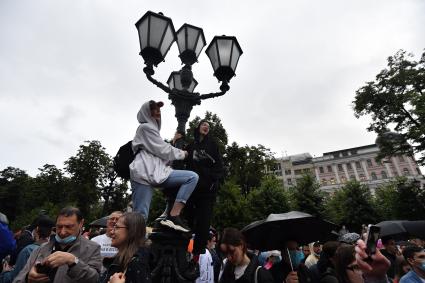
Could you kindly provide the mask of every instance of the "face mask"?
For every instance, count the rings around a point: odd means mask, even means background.
[[[293,267],[295,268],[301,263],[304,258],[304,254],[300,251],[296,251],[291,250],[290,252],[289,250],[291,260],[292,262]]]
[[[68,244],[76,240],[76,236],[72,235],[62,239],[63,238],[61,238],[56,234],[55,238],[56,242],[58,242],[60,244]]]

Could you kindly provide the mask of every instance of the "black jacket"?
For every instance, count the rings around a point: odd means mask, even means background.
[[[207,135],[201,142],[199,139],[199,135],[195,135],[195,140],[186,147],[189,154],[187,160],[187,169],[196,172],[199,176],[199,180],[196,188],[192,195],[195,197],[209,196],[213,196],[217,193],[219,182],[223,177],[224,173],[222,157],[220,153],[216,142]]]
[[[145,248],[140,248],[137,252],[132,258],[128,265],[126,272],[125,270],[126,283],[151,283],[150,271],[149,264],[149,251]],[[112,263],[109,267],[105,275],[100,282],[105,283],[109,281],[110,277],[114,274],[118,272],[123,272],[123,268],[116,263]]]
[[[219,283],[231,283],[235,282],[242,283],[255,283],[255,274],[257,269],[260,265],[256,256],[252,254],[247,254],[250,258],[250,262],[247,267],[243,275],[237,280],[235,278],[234,271],[234,267],[228,260],[225,265],[222,276],[219,281]],[[269,272],[265,268],[259,267],[257,274],[257,283],[273,283],[273,278]]]

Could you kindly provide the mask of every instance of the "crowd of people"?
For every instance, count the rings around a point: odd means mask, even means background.
[[[113,211],[108,217],[104,233],[83,233],[84,219],[79,209],[74,207],[65,207],[56,216],[56,220],[51,219],[46,213],[42,213],[27,227],[15,235],[9,230],[7,217],[0,214],[0,258],[2,262],[0,282],[91,282],[95,283],[152,282],[151,273],[153,269],[146,223],[154,188],[159,188],[168,196],[167,207],[156,223],[177,233],[193,233],[193,241],[188,252],[191,264],[197,272],[196,277],[187,281],[215,283],[240,282],[265,283],[305,283],[309,282],[332,283],[384,282],[425,283],[425,259],[424,242],[418,239],[397,244],[391,237],[381,238],[382,247],[373,254],[367,253],[365,241],[362,234],[351,233],[343,226],[337,241],[300,243],[295,239],[286,241],[278,250],[262,251],[252,250],[242,232],[230,227],[218,232],[211,227],[214,204],[223,174],[223,163],[217,144],[211,136],[209,121],[201,120],[194,130],[194,140],[182,148],[175,147],[177,141],[183,138],[184,133],[177,133],[171,143],[165,142],[160,135],[162,102],[151,101],[143,104],[137,115],[140,124],[132,143],[135,159],[130,165],[133,212]],[[172,167],[171,161],[181,160],[182,168]],[[186,225],[182,215],[188,220]]]

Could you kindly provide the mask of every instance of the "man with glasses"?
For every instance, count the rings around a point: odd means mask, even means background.
[[[18,283],[25,282],[59,282],[67,283],[70,282],[81,282],[94,283],[98,281],[102,263],[100,253],[100,245],[81,236],[81,231],[84,221],[81,213],[78,208],[68,207],[61,210],[56,220],[56,235],[54,239],[43,245],[32,253],[25,266],[16,278],[14,282]]]

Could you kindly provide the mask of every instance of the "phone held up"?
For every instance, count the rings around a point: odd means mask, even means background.
[[[377,245],[378,240],[380,235],[380,227],[372,225],[368,225],[367,229],[366,246],[366,253],[370,256],[376,253]]]

